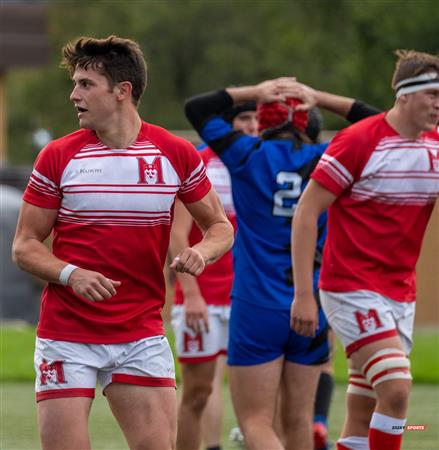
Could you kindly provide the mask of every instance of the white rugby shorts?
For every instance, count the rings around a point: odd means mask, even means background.
[[[413,329],[415,310],[415,302],[399,302],[375,292],[367,290],[361,290],[349,292],[333,292],[320,290],[321,304],[330,325],[342,343],[348,356],[363,346],[375,341],[399,335],[405,353],[409,355],[412,347]]]
[[[154,336],[127,343],[115,344],[88,344],[37,338],[34,359],[36,378],[35,388],[37,402],[46,399],[66,397],[89,397],[94,398],[97,380],[104,390],[112,382],[154,387],[175,387],[175,368],[171,349],[166,336]]]
[[[224,306],[208,305],[209,332],[203,331],[197,334],[192,330],[186,326],[185,321],[184,305],[173,305],[171,315],[171,323],[174,331],[175,339],[175,346],[178,360],[183,363],[198,363],[213,360],[222,354],[227,354],[230,309],[230,305]]]

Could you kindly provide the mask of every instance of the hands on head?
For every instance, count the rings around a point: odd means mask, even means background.
[[[299,99],[303,102],[295,108],[298,111],[306,111],[317,105],[317,91],[306,85],[297,81],[295,77],[281,77],[276,79],[264,81],[258,84],[256,88],[257,101],[261,103],[277,102],[281,102],[290,97]]]

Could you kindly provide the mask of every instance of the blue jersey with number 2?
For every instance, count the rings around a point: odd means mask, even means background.
[[[318,144],[314,145],[302,144],[296,149],[292,139],[276,140],[263,140],[234,131],[228,123],[218,117],[214,117],[205,122],[201,131],[202,137],[220,157],[229,170],[232,182],[233,199],[237,215],[238,230],[233,251],[235,275],[232,297],[234,301],[239,299],[271,309],[289,309],[294,295],[290,241],[291,237],[291,221],[300,196],[304,189],[315,166],[328,144]],[[317,289],[322,250],[326,234],[326,212],[319,219],[318,246],[315,257],[314,288]]]

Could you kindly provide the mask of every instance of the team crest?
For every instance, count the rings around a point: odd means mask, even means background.
[[[146,161],[145,158],[138,157],[137,160],[138,161],[139,179],[138,184],[164,184],[161,162],[161,157],[157,156],[150,162]]]
[[[358,311],[355,312],[355,317],[357,321],[360,331],[360,333],[364,333],[373,331],[383,326],[378,315],[377,311],[374,309],[369,309],[366,314],[364,314]]]
[[[67,382],[64,375],[63,365],[63,361],[53,361],[52,363],[48,363],[47,360],[43,359],[39,367],[40,373],[40,381],[41,385],[45,385],[48,383],[58,384]]]

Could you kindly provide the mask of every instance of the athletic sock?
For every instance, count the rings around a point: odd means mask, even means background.
[[[314,422],[322,423],[327,426],[328,417],[333,390],[334,384],[333,376],[323,371],[320,375],[314,406]]]
[[[354,436],[348,436],[350,437],[341,438],[337,441],[336,446],[336,450],[369,450],[368,437]],[[383,448],[380,450],[388,450]]]
[[[406,419],[401,419],[392,417],[375,412],[374,412],[371,419],[369,431],[369,440],[370,450],[380,450],[384,449],[389,450],[401,450],[402,434],[406,423]]]

